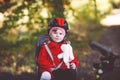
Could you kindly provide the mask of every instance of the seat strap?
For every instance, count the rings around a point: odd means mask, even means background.
[[[44,45],[51,59],[53,63],[53,65],[55,65],[56,66],[54,62],[54,59],[50,50],[47,44],[48,43],[44,43]],[[59,69],[62,65],[63,61],[56,67],[55,71],[56,70]]]
[[[44,43],[44,45],[52,61],[54,62],[54,59],[48,46],[47,43]]]

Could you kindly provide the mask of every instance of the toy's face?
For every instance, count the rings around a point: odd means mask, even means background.
[[[63,41],[63,40],[65,36],[65,35],[62,30],[56,29],[54,30],[50,33],[50,35],[51,39],[55,42],[59,42]]]

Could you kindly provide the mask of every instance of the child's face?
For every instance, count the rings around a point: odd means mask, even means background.
[[[55,42],[60,42],[64,39],[65,35],[61,30],[57,29],[56,29],[52,31],[50,35],[51,39]]]

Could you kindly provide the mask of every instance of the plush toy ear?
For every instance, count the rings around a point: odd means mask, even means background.
[[[69,56],[70,58],[68,59],[73,60],[74,59],[73,50],[70,44],[67,44],[69,48]]]
[[[57,56],[59,59],[62,59],[65,53],[65,50],[67,50],[66,44],[62,44],[61,47],[62,53]]]

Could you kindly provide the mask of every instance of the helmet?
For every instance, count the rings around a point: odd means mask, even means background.
[[[51,20],[50,21],[48,25],[48,34],[50,30],[52,27],[60,27],[64,29],[66,33],[68,33],[68,29],[69,30],[67,21],[62,18],[54,18]]]

